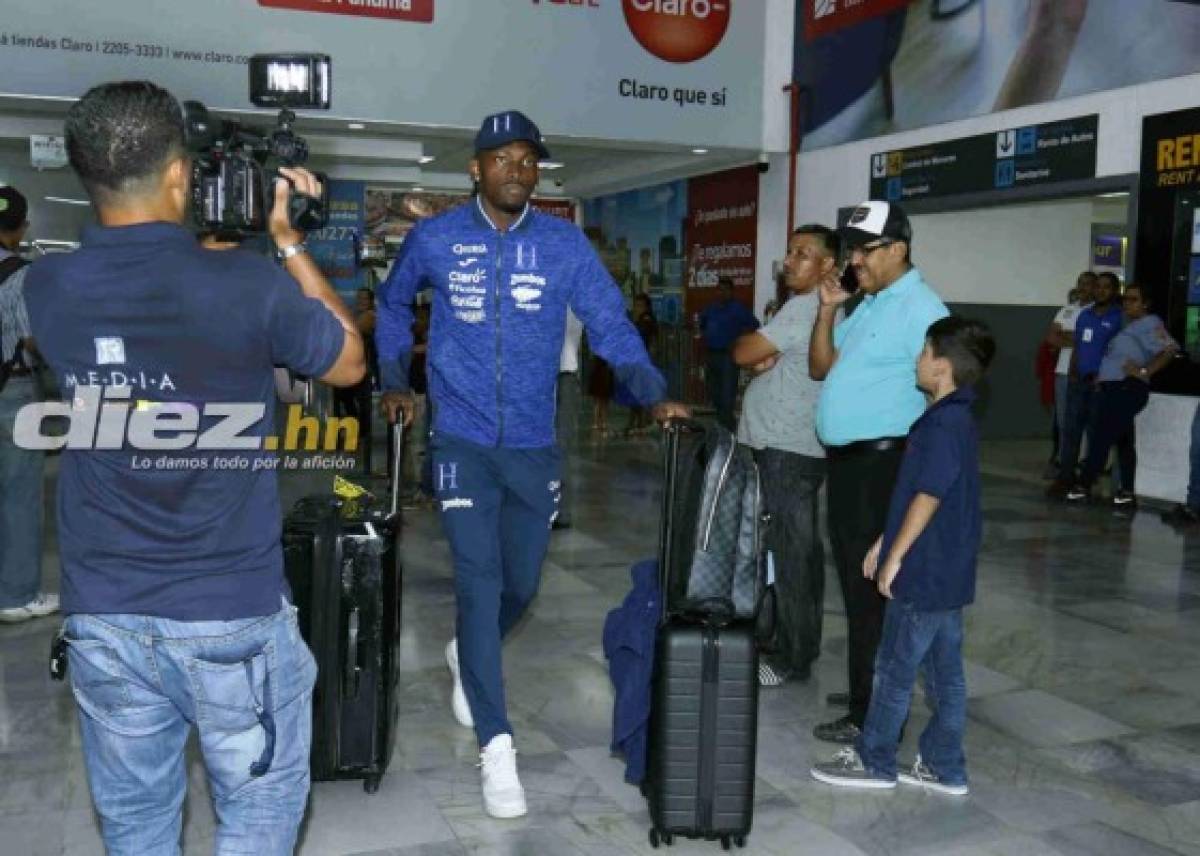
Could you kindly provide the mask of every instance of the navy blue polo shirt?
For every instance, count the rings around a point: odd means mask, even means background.
[[[1076,368],[1080,377],[1087,377],[1098,372],[1109,342],[1120,332],[1123,321],[1123,315],[1121,307],[1115,303],[1102,314],[1097,313],[1094,306],[1090,306],[1082,311],[1078,317],[1074,331]]]
[[[706,346],[709,350],[716,351],[728,350],[740,335],[758,329],[759,322],[748,308],[736,299],[731,298],[710,304],[701,313],[700,322]]]
[[[122,227],[85,229],[80,251],[39,259],[27,272],[26,299],[34,337],[69,398],[79,401],[98,392],[108,401],[121,394],[139,412],[200,411],[199,432],[219,421],[208,407],[243,403],[261,407],[263,416],[241,434],[251,439],[274,435],[274,364],[285,365],[317,377],[329,371],[344,344],[344,330],[321,302],[304,297],[298,283],[266,258],[242,251],[207,251],[181,226],[159,222]],[[282,574],[281,515],[276,474],[271,467],[226,469],[216,462],[269,458],[272,452],[189,448],[147,452],[118,429],[103,449],[66,449],[61,458],[57,510],[63,610],[68,613],[134,613],[190,621],[246,618],[277,612],[287,588]]]
[[[889,507],[880,558],[882,564],[900,529],[911,502],[919,492],[941,500],[936,513],[905,556],[892,587],[893,596],[928,612],[959,608],[974,601],[977,556],[981,540],[982,522],[977,427],[970,407],[976,396],[970,387],[952,393],[930,407],[912,426]]]

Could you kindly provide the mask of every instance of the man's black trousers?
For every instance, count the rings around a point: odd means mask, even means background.
[[[878,592],[875,581],[864,579],[862,569],[864,557],[884,529],[890,499],[903,455],[902,446],[881,451],[856,445],[850,448],[830,448],[828,459],[828,524],[831,546],[845,605],[848,628],[848,666],[851,720],[859,727],[863,726],[870,701],[876,652],[882,631],[885,600]]]

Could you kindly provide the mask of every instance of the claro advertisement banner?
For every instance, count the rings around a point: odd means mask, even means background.
[[[549,135],[723,146],[756,150],[761,147],[762,57],[766,14],[760,0],[255,0],[40,0],[26,4],[0,28],[0,58],[6,71],[0,90],[10,94],[77,97],[90,85],[117,79],[152,79],[182,99],[199,99],[214,109],[247,109],[246,57],[261,52],[322,52],[333,57],[333,117],[470,128],[486,114],[513,107],[529,113]]]
[[[759,173],[754,165],[690,179],[688,183],[688,207],[684,230],[686,254],[685,282],[686,310],[690,318],[718,297],[718,280],[726,276],[734,282],[736,296],[750,307],[753,303],[758,212]]]

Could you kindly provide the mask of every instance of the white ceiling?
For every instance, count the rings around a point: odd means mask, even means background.
[[[362,129],[350,129],[344,120],[333,120],[313,113],[300,116],[294,128],[309,140],[313,154],[310,165],[335,177],[362,179],[375,185],[432,190],[469,190],[466,168],[472,153],[473,129],[423,127],[385,122],[367,122]],[[564,164],[561,169],[543,170],[539,195],[584,198],[715,171],[756,161],[758,152],[718,148],[701,154],[677,145],[636,144],[553,136],[546,141],[554,160]],[[61,124],[70,100],[0,96],[0,161],[20,157],[26,165],[29,134],[62,134]],[[274,127],[273,114],[249,110],[220,114],[257,127]],[[434,158],[422,165],[421,157]]]

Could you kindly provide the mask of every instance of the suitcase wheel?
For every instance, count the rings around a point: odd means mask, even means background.
[[[745,848],[747,845],[747,837],[744,835],[739,835],[734,838],[735,845],[739,848]]]
[[[662,844],[670,847],[673,843],[673,834],[664,832],[660,834],[657,828],[652,828],[649,832],[649,842],[652,848],[658,848]]]
[[[363,786],[365,792],[369,794],[375,794],[379,789],[381,781],[381,775],[369,775],[364,779]]]
[[[651,828],[648,835],[650,846],[656,849],[660,846],[660,837],[657,829]]]
[[[720,838],[722,850],[727,851],[731,850],[731,840],[730,836],[726,835]]]

